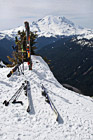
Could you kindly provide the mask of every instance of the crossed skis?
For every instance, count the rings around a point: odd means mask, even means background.
[[[9,101],[6,100],[2,103],[6,106],[7,106],[11,103],[16,104],[17,103],[21,103],[19,104],[23,105],[23,102],[21,101],[17,101],[23,90],[24,90],[24,94],[28,97],[28,103],[27,112],[30,112],[31,110],[31,104],[30,106],[31,102],[30,104],[29,94],[32,94],[28,92],[30,91],[30,85],[29,81],[24,81],[24,83],[22,83],[21,87],[17,90],[15,94],[11,97]],[[48,92],[46,88],[42,85],[41,89],[42,87],[42,96],[46,97],[45,98],[45,100],[50,106],[55,115],[56,119],[57,122],[58,120],[59,114],[56,108],[49,95],[48,96]]]

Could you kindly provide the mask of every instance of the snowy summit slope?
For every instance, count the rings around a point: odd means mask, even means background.
[[[25,76],[23,75],[19,76],[18,77],[17,72],[11,76],[13,77],[7,78],[7,75],[11,69],[12,68],[0,68],[0,139],[3,140],[93,140],[93,99],[68,90],[61,86],[55,78],[47,65],[42,59],[41,57],[34,56],[32,57],[33,63],[33,70],[29,72],[27,64],[25,62]],[[18,100],[22,100],[24,104],[23,106],[19,104],[15,104],[15,105],[10,103],[8,107],[4,106],[3,103],[4,100],[9,100],[11,97],[17,90],[25,79],[29,80],[30,81],[31,91],[31,112],[29,113],[26,112],[27,104],[27,98],[24,94],[23,91]],[[41,91],[42,91],[41,87],[42,83],[48,91],[48,95],[49,94],[51,99],[56,107],[60,115],[60,119],[58,123],[55,120],[55,116],[50,107],[45,101],[45,98],[42,96]]]
[[[38,37],[45,36],[45,37],[49,37],[53,36],[51,37],[61,36],[65,36],[78,35],[82,37],[80,38],[86,38],[88,39],[93,38],[93,31],[90,29],[83,28],[79,26],[77,26],[72,22],[64,17],[56,16],[54,16],[50,15],[45,17],[41,19],[40,19],[37,21],[31,22],[30,25],[30,30],[33,31],[37,31]],[[3,39],[5,37],[9,39],[14,39],[19,29],[21,32],[24,28],[25,30],[24,26],[20,26],[20,27],[14,29],[2,31],[0,31],[0,39]]]

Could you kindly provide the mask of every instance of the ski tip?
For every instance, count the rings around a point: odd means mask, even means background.
[[[7,76],[9,78],[11,76],[10,72]]]
[[[29,114],[30,110],[29,106],[28,105],[27,111]]]
[[[58,122],[59,121],[57,116],[56,121]]]

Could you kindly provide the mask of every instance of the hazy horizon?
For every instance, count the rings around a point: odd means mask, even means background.
[[[44,17],[48,15],[63,16],[64,16],[76,24],[86,28],[90,28],[93,29],[93,0],[73,0],[37,0],[17,0],[0,0],[0,30],[4,30],[13,28],[24,24],[25,19],[26,20],[30,22],[32,22]]]

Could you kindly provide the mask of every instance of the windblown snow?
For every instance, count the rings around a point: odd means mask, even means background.
[[[38,37],[45,36],[45,37],[49,37],[53,36],[51,37],[61,36],[65,36],[78,35],[80,39],[81,38],[85,38],[89,39],[93,38],[93,33],[92,29],[89,29],[83,28],[74,24],[74,23],[64,17],[56,16],[55,16],[50,15],[45,17],[41,19],[40,19],[37,21],[30,22],[30,30],[34,32],[37,31]],[[14,29],[8,30],[0,31],[0,39],[3,39],[5,37],[9,39],[14,39],[16,35],[19,30],[21,31],[26,28],[23,27],[25,26],[21,26],[19,27]]]
[[[93,99],[89,97],[84,96],[66,89],[57,81],[50,70],[48,66],[43,60],[42,58],[37,56],[33,56],[32,58],[33,64],[33,70],[29,72],[27,64],[25,62],[25,75],[22,75],[22,73],[19,77],[17,72],[16,72],[9,78],[7,78],[7,74],[10,72],[11,68],[0,68],[0,139],[3,140],[93,140]],[[23,106],[19,104],[14,104],[10,103],[9,106],[4,106],[3,103],[4,100],[8,100],[11,98],[21,85],[24,80],[28,80],[30,83],[31,93],[30,98],[31,102],[31,112],[29,113],[26,112],[28,101],[27,96],[24,95],[23,91],[18,99],[23,102]],[[41,85],[43,84],[47,90],[50,97],[60,115],[60,118],[58,122],[55,119],[55,115],[51,109],[49,104],[45,102],[45,98],[41,95],[42,90]]]

